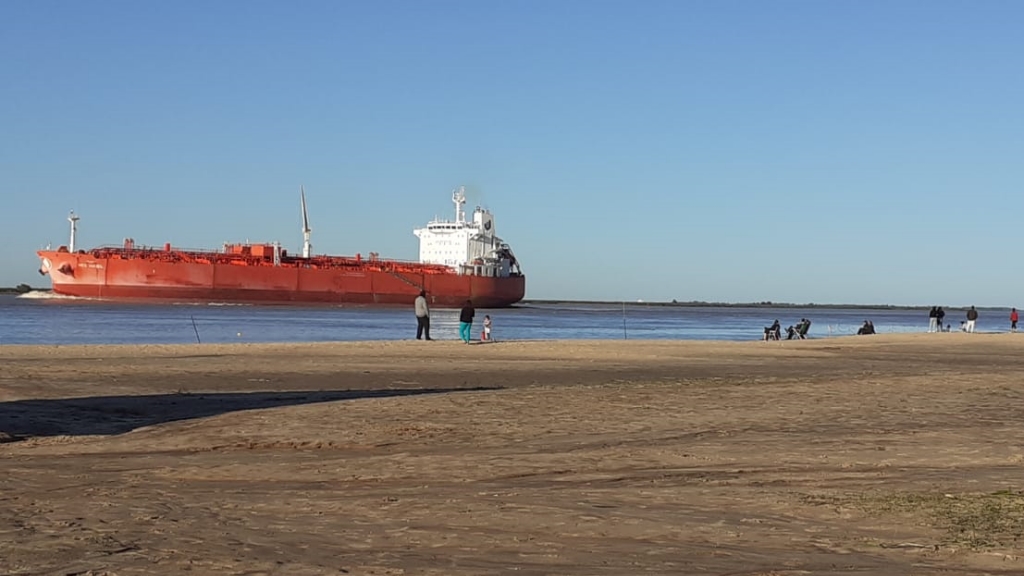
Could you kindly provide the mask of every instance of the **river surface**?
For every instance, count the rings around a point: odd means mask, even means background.
[[[414,338],[416,323],[410,307],[314,306],[274,306],[218,304],[132,304],[61,297],[48,292],[34,292],[24,296],[0,295],[0,344],[78,344],[280,342],[395,340]],[[878,333],[923,332],[927,330],[927,310],[863,309],[832,308],[694,307],[633,304],[535,304],[506,309],[478,310],[473,333],[478,338],[484,314],[491,315],[495,340],[606,339],[760,340],[765,326],[778,319],[784,329],[806,317],[812,321],[808,337],[819,338],[854,334],[866,318],[873,321]],[[458,339],[458,310],[433,309],[430,329],[435,339]],[[1007,331],[1009,310],[981,309],[978,332]],[[950,308],[945,319],[956,331],[966,312]]]

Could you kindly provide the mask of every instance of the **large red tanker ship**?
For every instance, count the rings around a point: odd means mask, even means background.
[[[109,299],[273,303],[313,303],[410,304],[420,290],[426,290],[431,303],[440,307],[458,307],[469,298],[478,308],[505,307],[520,301],[525,295],[525,278],[509,245],[496,236],[493,215],[479,206],[468,221],[462,207],[466,201],[462,187],[452,193],[456,214],[455,220],[435,220],[414,232],[420,239],[419,263],[380,258],[374,253],[349,257],[312,254],[304,191],[301,196],[304,240],[302,256],[291,255],[277,243],[227,244],[220,250],[182,250],[167,244],[161,247],[136,246],[134,240],[128,237],[121,246],[78,250],[75,245],[78,217],[72,212],[70,245],[37,252],[41,260],[40,274],[49,274],[54,292],[73,296]]]

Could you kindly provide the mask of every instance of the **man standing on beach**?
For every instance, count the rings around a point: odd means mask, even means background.
[[[976,321],[978,317],[978,313],[973,305],[971,306],[966,315],[967,321],[965,329],[966,333],[974,333]]]
[[[1019,317],[1018,313],[1016,309],[1012,307],[1010,316],[1011,326],[1011,332],[1017,332],[1017,325]]]
[[[929,325],[928,332],[930,333],[939,331],[938,328],[937,307],[933,306],[929,313]]]
[[[475,314],[475,310],[472,304],[471,300],[467,300],[465,305],[460,312],[460,336],[465,343],[469,344],[471,339],[472,324]]]
[[[429,309],[426,297],[426,291],[422,289],[414,302],[415,315],[417,320],[417,326],[416,339],[420,340],[421,336],[425,336],[425,340],[431,340],[429,332],[430,325],[429,316]]]

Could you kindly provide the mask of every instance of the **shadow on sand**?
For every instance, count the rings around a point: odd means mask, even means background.
[[[56,399],[22,400],[0,403],[0,442],[7,442],[42,436],[114,435],[128,432],[137,428],[182,420],[207,417],[237,411],[369,398],[380,398],[499,389],[495,387],[435,388],[392,390],[311,391],[227,393],[185,393],[131,396],[108,396]]]

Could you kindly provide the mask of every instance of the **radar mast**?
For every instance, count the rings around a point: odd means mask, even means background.
[[[306,202],[304,192],[304,187],[300,186],[301,205],[303,225],[302,229],[303,235],[303,258],[309,258],[311,254],[311,231],[308,218]]]
[[[68,220],[70,223],[70,231],[69,252],[75,252],[77,229],[77,223],[81,218],[75,214],[73,210],[69,214]]]
[[[452,201],[455,205],[456,215],[456,223],[465,223],[465,213],[462,206],[466,203],[465,190],[465,186],[460,186],[452,192]]]

